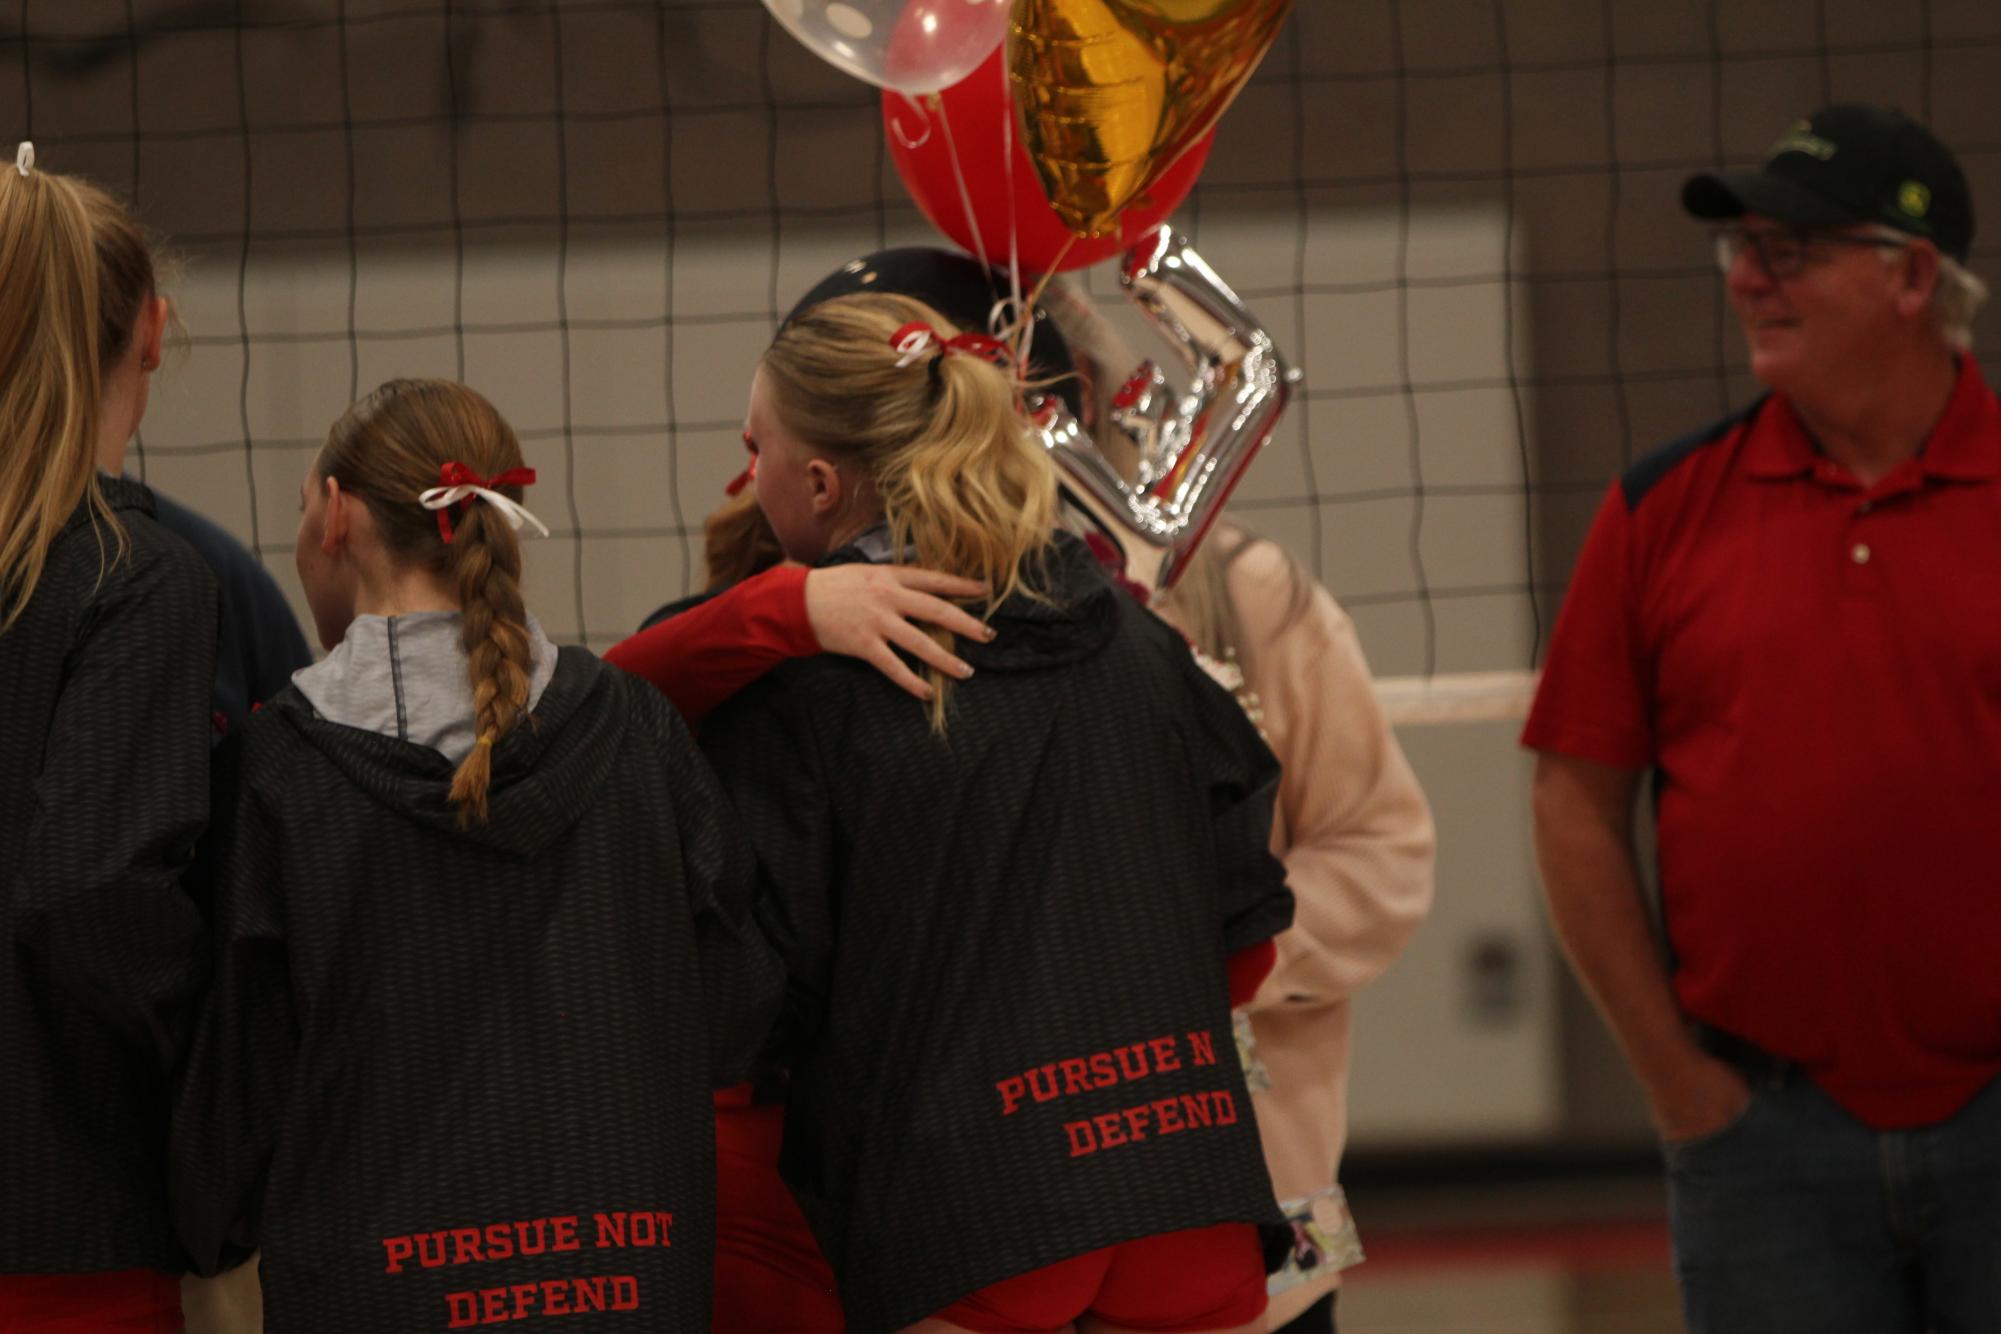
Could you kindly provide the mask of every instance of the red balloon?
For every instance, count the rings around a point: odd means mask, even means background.
[[[1004,45],[968,78],[938,94],[944,113],[895,92],[885,92],[882,99],[884,129],[893,163],[910,196],[935,227],[964,249],[1004,268],[1010,261],[1010,197],[1018,258],[1024,274],[1084,268],[1122,253],[1142,233],[1168,218],[1194,185],[1212,146],[1214,131],[1200,138],[1119,216],[1119,234],[1093,238],[1074,238],[1050,207],[1013,117],[1008,91]],[[977,227],[977,244],[951,158],[954,145]],[[1010,135],[1014,151],[1003,169],[1002,152]]]

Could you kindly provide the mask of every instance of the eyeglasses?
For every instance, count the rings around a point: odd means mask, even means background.
[[[1718,229],[1714,236],[1716,261],[1723,272],[1728,273],[1737,259],[1747,251],[1751,251],[1762,270],[1774,280],[1796,277],[1817,254],[1816,248],[1837,246],[1900,249],[1907,245],[1905,241],[1882,236],[1854,236],[1796,229],[1764,229],[1753,231],[1738,227]]]

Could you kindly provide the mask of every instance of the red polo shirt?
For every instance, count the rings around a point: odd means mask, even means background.
[[[1947,1119],[2001,1069],[2001,409],[1970,358],[1962,358],[1955,394],[1920,455],[1868,488],[1819,452],[1785,399],[1769,396],[1743,415],[1651,455],[1610,489],[1574,572],[1523,744],[1625,768],[1657,770],[1660,866],[1676,993],[1684,1012],[1792,1060],[1862,1121],[1887,1130]]]

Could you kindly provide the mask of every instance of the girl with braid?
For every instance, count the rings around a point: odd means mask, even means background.
[[[483,397],[453,382],[391,381],[336,422],[302,484],[297,564],[327,658],[304,671],[223,748],[235,790],[212,847],[216,976],[182,1086],[172,1162],[182,1233],[199,1269],[210,1273],[258,1247],[269,1327],[362,1330],[445,1328],[543,1315],[583,1315],[576,1328],[708,1329],[714,1186],[710,1090],[742,1078],[777,1003],[775,961],[747,919],[753,863],[720,790],[672,706],[653,689],[578,649],[556,649],[522,603],[520,528],[542,526],[520,503],[533,479],[510,427]]]

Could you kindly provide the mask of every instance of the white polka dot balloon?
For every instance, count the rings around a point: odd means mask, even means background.
[[[793,36],[832,65],[875,85],[914,95],[935,92],[960,82],[992,54],[1006,34],[1011,8],[1007,0],[762,0],[766,8]]]

